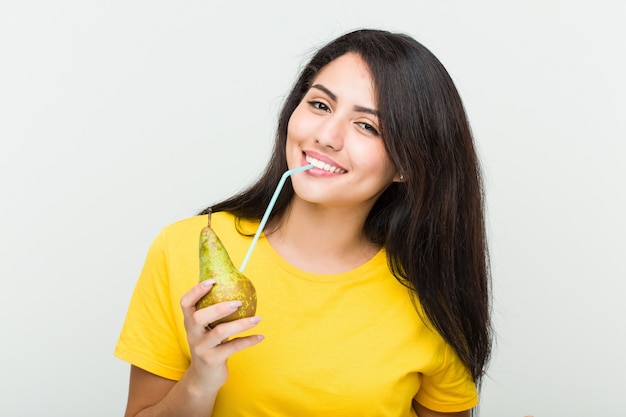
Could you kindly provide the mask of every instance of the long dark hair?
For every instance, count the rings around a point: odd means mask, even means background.
[[[391,271],[401,283],[412,289],[428,320],[452,347],[469,370],[476,384],[480,385],[491,351],[490,290],[488,259],[484,219],[484,199],[479,162],[475,151],[472,135],[462,102],[450,76],[438,59],[426,48],[410,36],[379,30],[359,30],[341,36],[320,49],[303,69],[284,103],[279,119],[274,149],[267,168],[257,182],[241,193],[212,206],[212,211],[228,211],[243,219],[258,219],[262,217],[280,177],[287,169],[285,144],[290,116],[305,95],[319,71],[335,58],[350,52],[357,53],[368,65],[375,83],[381,133],[390,159],[404,180],[388,187],[373,206],[364,226],[366,234],[371,241],[385,247]],[[294,192],[288,181],[273,208],[272,217],[281,216],[288,207]]]

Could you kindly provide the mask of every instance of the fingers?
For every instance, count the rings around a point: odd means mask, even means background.
[[[211,328],[209,324],[229,315],[236,311],[242,304],[240,300],[235,300],[218,303],[196,310],[196,303],[210,291],[215,282],[214,280],[207,280],[197,284],[181,297],[180,303],[184,318],[184,324],[191,355],[191,363],[186,375],[199,382],[198,386],[220,388],[225,382],[228,374],[226,362],[229,357],[236,352],[260,343],[265,337],[258,335],[235,336],[255,327],[262,319],[257,316],[244,318],[218,324]]]
[[[218,344],[223,343],[233,336],[244,332],[253,328],[261,321],[261,318],[257,316],[252,316],[254,317],[245,318],[219,324],[213,328],[207,329],[208,333],[207,342],[216,342],[216,346]]]
[[[265,337],[261,335],[251,335],[246,337],[235,338],[219,345],[214,349],[216,361],[224,361],[230,356],[235,353],[239,351],[255,345],[261,342]]]
[[[215,279],[210,279],[208,280],[202,281],[194,286],[186,293],[181,297],[180,303],[184,314],[192,313],[196,310],[195,307],[196,303],[205,295],[208,293],[215,283]]]
[[[194,312],[193,321],[199,325],[203,330],[208,331],[212,330],[212,328],[218,326],[211,325],[220,319],[233,314],[242,304],[242,302],[238,300],[232,300],[234,301],[229,301],[218,303]]]
[[[180,298],[180,303],[183,314],[187,331],[195,334],[202,333],[209,323],[213,322],[232,313],[241,306],[241,302],[237,300],[222,303],[218,303],[200,310],[196,309],[196,303],[205,295],[210,291],[215,283],[215,280],[212,279],[199,282]]]
[[[181,297],[180,302],[181,309],[184,317],[184,323],[188,336],[195,340],[203,334],[203,328],[197,328],[206,326],[209,322],[205,321],[203,325],[197,322],[198,318],[195,316],[196,310],[196,303],[205,295],[209,292],[215,282],[214,280],[207,280],[199,283],[194,286],[186,293]]]
[[[205,337],[205,343],[203,343],[203,348],[199,349],[198,353],[202,354],[202,352],[211,350],[211,354],[207,356],[213,362],[217,363],[225,361],[231,354],[259,343],[265,338],[261,335],[252,335],[241,337],[232,337],[253,328],[262,320],[257,316],[254,317],[246,318],[220,324],[208,331]]]
[[[236,334],[243,332],[252,328],[260,322],[261,318],[256,316],[232,321],[215,326],[215,328],[211,328],[209,324],[229,315],[238,309],[242,304],[240,300],[235,300],[217,303],[208,307],[197,310],[195,306],[198,301],[210,291],[215,281],[213,280],[206,280],[197,284],[181,297],[180,304],[183,312],[186,329],[190,343],[201,340],[207,346],[214,347],[220,344]],[[239,346],[239,341],[234,345]]]
[[[216,369],[224,365],[229,356],[241,350],[255,345],[262,341],[264,337],[260,335],[251,335],[240,337],[232,337],[236,335],[253,328],[261,321],[260,317],[256,316],[248,318],[240,319],[220,324],[209,330],[205,330],[204,335],[198,338],[196,343],[190,346],[194,358],[210,368]],[[211,306],[206,308],[208,309],[215,306]]]

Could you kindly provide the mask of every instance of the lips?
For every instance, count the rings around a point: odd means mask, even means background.
[[[330,173],[334,173],[341,174],[347,172],[346,170],[332,163],[326,159],[326,161],[316,158],[308,154],[305,154],[305,158],[308,163],[312,165],[316,168],[326,171]]]

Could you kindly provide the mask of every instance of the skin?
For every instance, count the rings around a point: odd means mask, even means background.
[[[206,324],[232,313],[239,307],[236,302],[233,306],[228,302],[220,303],[196,311],[195,304],[202,296],[209,292],[214,282],[209,279],[196,285],[182,297],[180,303],[184,316],[184,322],[192,357],[190,367],[179,382],[163,378],[133,366],[131,368],[128,403],[125,416],[172,416],[205,417],[211,415],[218,390],[225,382],[228,376],[226,362],[227,358],[236,352],[257,344],[262,340],[262,336],[256,335],[238,338],[237,334],[255,327],[261,319],[258,317],[252,317],[221,324],[209,331],[205,328]]]
[[[304,156],[308,155],[341,168],[341,172],[330,172],[315,168],[293,177],[296,199],[328,208],[345,208],[351,210],[357,209],[360,217],[364,218],[380,195],[398,176],[386,152],[380,131],[371,77],[368,69],[358,55],[352,53],[341,56],[322,69],[303,99],[293,112],[289,122],[286,149],[289,168],[307,164]]]
[[[308,164],[306,155],[340,168],[336,173],[317,168],[292,175],[295,196],[283,218],[275,220],[267,227],[266,234],[271,245],[281,256],[293,265],[307,271],[321,273],[336,273],[348,271],[368,261],[380,248],[372,244],[362,233],[366,217],[377,198],[393,182],[400,178],[387,156],[379,128],[372,77],[367,67],[357,54],[346,54],[333,61],[321,70],[303,99],[290,118],[286,148],[288,166],[292,168]],[[211,280],[196,284],[180,301],[192,357],[189,369],[179,382],[165,379],[133,366],[131,370],[129,397],[126,416],[206,416],[211,415],[217,393],[228,377],[227,360],[230,355],[259,343],[263,338],[257,335],[238,338],[237,334],[254,327],[261,318],[255,317],[221,324],[207,332],[205,325],[231,313],[238,307],[225,302],[196,311],[195,304],[212,286]],[[454,413],[434,412],[413,401],[413,406],[419,417],[469,417],[469,411]]]
[[[373,245],[363,234],[364,221],[376,200],[391,183],[399,180],[399,176],[389,159],[380,134],[372,78],[367,67],[357,54],[346,54],[333,61],[321,70],[301,102],[294,111],[288,124],[286,150],[288,164],[290,168],[308,164],[307,155],[339,168],[337,173],[316,168],[291,176],[295,194],[286,216],[270,224],[268,238],[274,249],[293,265],[310,272],[319,273],[338,273],[350,270],[368,261],[380,248]]]

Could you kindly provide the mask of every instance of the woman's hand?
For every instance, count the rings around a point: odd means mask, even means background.
[[[238,301],[221,303],[197,310],[194,304],[210,290],[215,282],[209,280],[198,284],[181,297],[180,303],[184,316],[184,324],[191,353],[190,366],[180,382],[163,378],[132,365],[128,400],[125,417],[173,416],[204,417],[211,415],[218,390],[226,381],[228,373],[226,362],[229,356],[238,351],[259,343],[264,338],[259,335],[230,338],[257,325],[260,317],[246,318],[220,324],[212,328],[207,325],[235,311],[242,304]]]
[[[226,362],[229,356],[238,351],[259,343],[264,338],[259,335],[230,338],[240,333],[256,326],[261,319],[257,316],[236,320],[218,325],[212,328],[208,324],[232,313],[242,305],[240,301],[223,302],[198,310],[195,306],[199,299],[209,292],[215,282],[214,280],[206,280],[197,284],[181,298],[180,302],[184,317],[184,322],[191,354],[191,364],[185,376],[192,388],[204,393],[215,393],[226,381],[228,373]]]

